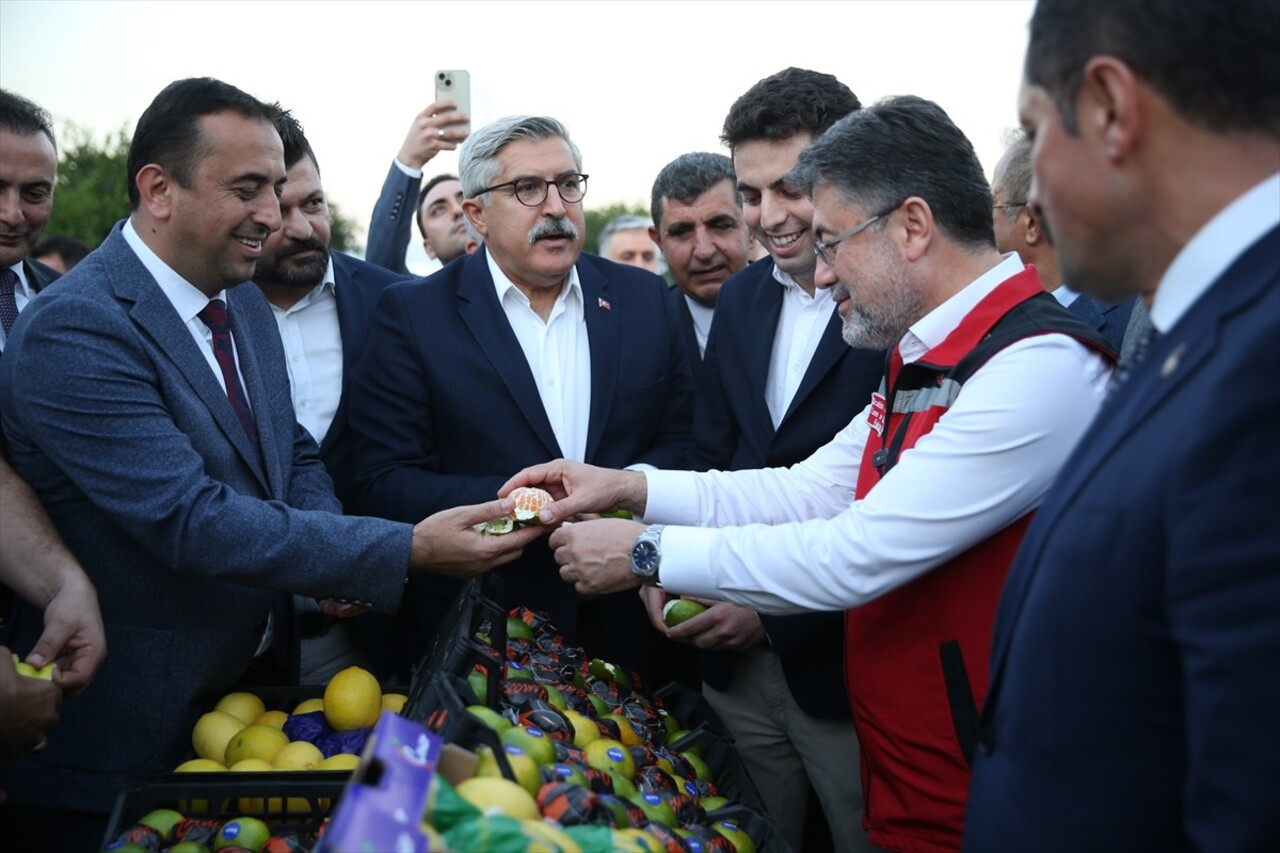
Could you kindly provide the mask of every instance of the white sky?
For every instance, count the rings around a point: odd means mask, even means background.
[[[590,182],[588,208],[623,202],[647,204],[652,178],[674,156],[693,150],[721,151],[719,132],[726,110],[753,82],[791,65],[835,74],[867,104],[887,95],[916,94],[938,102],[971,139],[989,175],[1003,148],[1002,135],[1016,124],[1015,106],[1032,0],[665,0],[385,2],[381,0],[0,0],[0,85],[41,103],[61,126],[68,120],[102,133],[132,126],[156,93],[175,78],[212,75],[289,109],[302,121],[319,159],[328,196],[364,230],[389,165],[414,115],[432,101],[435,69],[467,69],[471,73],[473,126],[513,113],[549,114],[565,122],[582,151]],[[456,152],[444,152],[426,165],[426,174],[456,170]]]

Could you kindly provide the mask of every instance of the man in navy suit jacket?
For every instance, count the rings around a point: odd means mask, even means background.
[[[320,453],[345,511],[353,511],[351,476],[351,435],[345,423],[353,369],[365,346],[378,296],[386,286],[405,277],[331,250],[330,216],[317,160],[298,120],[286,110],[275,119],[283,144],[287,181],[280,199],[282,227],[267,239],[254,279],[272,307],[284,347],[296,419],[320,445]],[[370,633],[370,643],[382,643],[391,617],[369,613],[349,622],[320,612],[311,598],[295,597],[297,642],[291,643],[289,666],[303,684],[324,684],[334,673],[351,665],[372,666],[358,634]],[[391,678],[382,655],[374,648],[375,670],[384,679]]]
[[[1031,188],[1031,143],[1024,133],[1018,132],[995,168],[992,179],[993,219],[998,250],[1003,253],[1014,252],[1026,263],[1034,266],[1046,290],[1076,316],[1101,334],[1115,353],[1120,352],[1137,296],[1112,303],[1104,302],[1064,284],[1050,233],[1041,212],[1027,201]]]
[[[192,725],[265,649],[274,597],[279,592],[359,600],[384,612],[396,609],[410,569],[474,574],[518,553],[529,533],[508,543],[477,536],[469,526],[503,507],[496,501],[412,525],[342,515],[313,439],[295,421],[280,338],[267,303],[258,288],[234,286],[251,278],[264,241],[281,224],[277,193],[285,182],[281,141],[272,123],[277,110],[226,84],[206,78],[176,81],[161,92],[140,119],[129,150],[131,217],[96,251],[38,296],[20,317],[0,366],[4,426],[14,468],[31,485],[98,590],[110,654],[92,687],[65,708],[46,750],[26,756],[0,774],[11,801],[0,808],[0,832],[14,849],[95,849],[118,791],[155,772],[173,768],[189,748]],[[39,612],[20,606],[13,627],[15,645],[27,647],[42,630]],[[230,341],[218,314],[225,309]]]
[[[1145,296],[1157,338],[1119,370],[1107,404],[1049,491],[1008,576],[993,637],[991,680],[972,777],[965,845],[971,851],[1190,850],[1280,850],[1280,533],[1280,454],[1275,427],[1280,421],[1280,114],[1275,81],[1280,80],[1280,5],[1247,1],[1109,4],[1040,0],[1033,16],[1020,104],[1021,121],[1033,140],[1036,203],[1051,223],[1066,278],[1104,301]]]
[[[683,466],[689,435],[693,385],[672,308],[661,280],[649,273],[580,253],[585,234],[581,202],[585,188],[580,153],[555,119],[512,116],[475,131],[462,147],[460,168],[469,220],[485,239],[485,250],[455,262],[427,279],[392,285],[380,299],[368,348],[359,368],[350,411],[362,510],[397,520],[493,497],[506,479],[524,466],[564,456],[620,467],[636,463]],[[603,621],[611,648],[591,651],[645,671],[662,639],[651,631],[636,595],[611,596],[581,609],[572,588],[560,582],[550,550],[539,542],[503,576],[508,583],[508,603],[546,609],[567,636],[590,637],[593,621]],[[416,634],[407,651],[411,660],[423,651],[459,586],[437,578],[412,583],[402,617]],[[577,631],[580,614],[590,622]]]

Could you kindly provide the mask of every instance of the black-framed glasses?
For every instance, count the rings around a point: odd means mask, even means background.
[[[476,193],[475,196],[503,188],[510,188],[517,201],[528,207],[537,207],[545,201],[549,192],[549,187],[554,185],[562,201],[569,204],[579,202],[584,198],[589,175],[572,173],[558,176],[550,181],[534,176],[523,177],[488,187]]]
[[[838,234],[827,240],[815,243],[813,247],[815,255],[827,265],[833,264],[837,254],[836,247],[845,240],[861,232],[876,222],[892,213],[901,206],[901,202],[889,208]]]

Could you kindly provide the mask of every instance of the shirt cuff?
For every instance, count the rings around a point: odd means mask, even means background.
[[[649,523],[698,524],[698,500],[692,474],[688,472],[661,470],[646,470],[647,496],[645,512],[640,520]]]
[[[411,178],[416,179],[421,179],[424,173],[420,170],[411,167],[404,164],[397,159],[393,160],[394,165],[398,168],[405,174]]]
[[[715,599],[722,598],[713,575],[711,555],[717,538],[722,532],[717,529],[682,527],[666,527],[662,532],[660,544],[661,558],[659,578],[663,588],[669,592]]]

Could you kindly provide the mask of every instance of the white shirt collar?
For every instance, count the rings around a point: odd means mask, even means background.
[[[208,305],[210,298],[161,260],[142,239],[133,227],[131,219],[126,221],[122,229],[122,236],[174,307],[184,324],[188,324]],[[222,290],[214,297],[226,301],[226,291]]]
[[[1150,313],[1151,322],[1161,333],[1168,332],[1176,324],[1191,306],[1249,247],[1280,223],[1280,171],[1243,194],[1210,219],[1182,249],[1165,272],[1155,292]]]
[[[576,263],[571,269],[557,299],[557,305],[564,305],[565,310],[573,310],[575,321],[584,317],[584,303]],[[530,307],[529,299],[506,275],[486,248],[484,253],[500,304],[505,302],[508,293],[514,293],[514,297],[527,307]]]
[[[899,350],[905,364],[913,362],[944,341],[960,324],[979,302],[1006,280],[1022,272],[1026,268],[1016,253],[1007,253],[1002,261],[962,289],[911,326],[900,342]]]
[[[28,299],[32,298],[34,294],[25,272],[25,265],[23,260],[20,260],[9,268],[17,275],[18,282],[15,294],[20,293]]]

